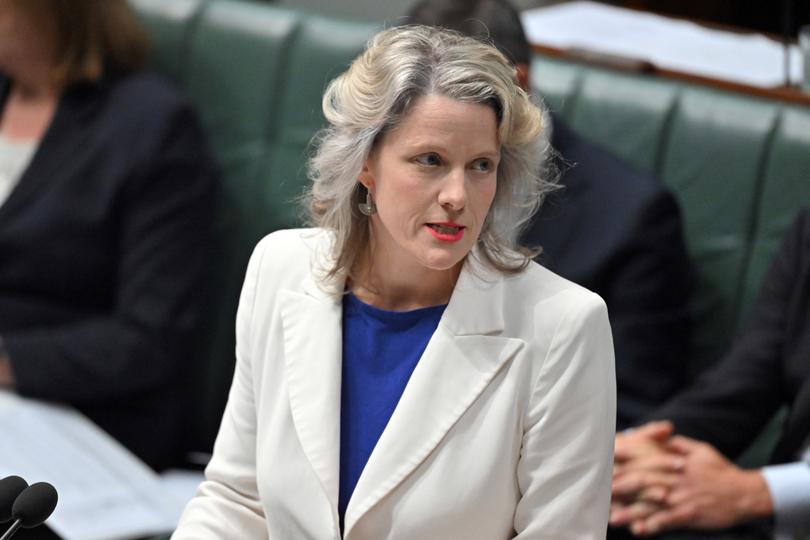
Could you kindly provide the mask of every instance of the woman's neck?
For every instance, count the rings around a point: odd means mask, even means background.
[[[0,135],[12,140],[23,141],[39,141],[47,130],[55,113],[60,95],[60,89],[54,85],[42,85],[32,84],[28,81],[19,82],[15,80],[12,85],[8,97],[3,105],[0,121]]]
[[[383,309],[394,311],[408,311],[421,308],[447,304],[452,294],[454,283],[451,273],[447,270],[442,277],[444,282],[437,287],[423,286],[416,287],[409,283],[399,283],[391,282],[390,278],[380,279],[364,279],[360,282],[350,284],[350,289],[354,295],[364,303]]]
[[[405,311],[444,304],[448,303],[458,279],[463,262],[458,263],[455,267],[444,270],[435,270],[423,267],[406,266],[397,262],[397,257],[374,249],[374,243],[371,241],[370,252],[361,257],[360,262],[353,273],[356,277],[354,282],[348,284],[350,291],[366,304],[393,311]]]

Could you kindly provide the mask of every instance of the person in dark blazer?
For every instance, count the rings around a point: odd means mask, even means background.
[[[183,432],[184,372],[190,370],[192,335],[202,310],[199,288],[206,268],[217,173],[196,119],[186,103],[165,83],[140,71],[146,50],[145,37],[125,1],[71,2],[14,0],[0,3],[0,151],[0,174],[0,385],[28,397],[69,404],[80,410],[156,470],[177,462]]]
[[[667,538],[771,538],[775,530],[779,538],[806,538],[810,531],[810,352],[810,209],[804,209],[797,217],[772,262],[743,331],[723,360],[688,388],[649,416],[657,421],[617,438],[613,525],[630,525],[636,534],[645,535],[686,527],[699,530],[670,533]],[[730,462],[746,449],[776,412],[784,406],[788,412],[769,466],[745,471]]]
[[[549,195],[523,235],[524,245],[543,247],[536,260],[551,270],[597,293],[604,298],[608,306],[615,347],[618,394],[617,428],[622,429],[637,422],[682,387],[686,382],[690,321],[687,303],[695,285],[695,272],[686,250],[679,207],[671,192],[654,178],[631,167],[606,150],[588,141],[552,114],[552,145],[556,151],[562,189]],[[515,63],[519,81],[524,89],[529,89],[531,52],[517,12],[506,0],[423,0],[415,5],[404,20],[408,23],[442,26],[491,42]]]

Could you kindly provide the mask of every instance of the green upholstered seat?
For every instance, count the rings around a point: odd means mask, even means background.
[[[745,270],[743,292],[740,301],[740,320],[752,302],[766,270],[771,257],[778,247],[783,233],[790,224],[799,205],[810,205],[810,107],[786,107],[782,110],[771,138],[766,162],[762,172],[763,180],[753,222],[753,235],[751,241],[751,254]]]
[[[681,95],[672,117],[662,154],[659,176],[675,193],[682,207],[688,248],[698,267],[700,281],[694,312],[696,321],[690,365],[694,374],[721,356],[732,336],[736,324],[743,276],[749,251],[758,193],[761,189],[762,175],[770,139],[779,111],[777,104],[699,89],[685,89]]]
[[[186,90],[200,111],[205,126],[225,168],[231,200],[236,202],[247,227],[252,229],[252,243],[267,232],[301,225],[301,219],[295,201],[306,184],[306,150],[311,138],[322,125],[321,96],[328,81],[347,67],[374,30],[369,24],[331,20],[261,3],[231,0],[210,2],[197,24],[191,40]]]
[[[530,75],[532,88],[538,89],[545,104],[551,111],[564,117],[570,113],[578,86],[584,70],[580,65],[544,57],[535,54],[531,61]]]
[[[620,157],[644,171],[655,172],[657,155],[663,142],[668,119],[675,102],[680,87],[650,78],[610,72],[606,70],[593,70],[580,79],[579,87],[573,98],[566,115],[572,127],[596,143],[609,146]]]
[[[188,48],[188,40],[201,9],[207,0],[130,0],[138,13],[140,19],[149,33],[156,54],[152,55],[152,63],[154,68],[176,82],[180,83],[184,80],[186,56]]]

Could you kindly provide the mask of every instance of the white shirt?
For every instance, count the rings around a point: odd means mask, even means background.
[[[16,141],[0,135],[0,207],[4,204],[11,192],[15,188],[24,172],[30,163],[38,145],[36,141]]]
[[[762,469],[762,473],[770,491],[774,505],[775,529],[775,539],[780,540],[786,540],[804,537],[810,533],[810,448],[802,456],[802,461],[780,465],[767,466]]]

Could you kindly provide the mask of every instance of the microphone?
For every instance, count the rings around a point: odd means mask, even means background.
[[[14,502],[23,490],[25,490],[28,486],[27,482],[19,476],[9,476],[0,480],[0,523],[9,522],[12,518],[12,509]]]
[[[8,540],[20,527],[31,528],[38,526],[48,518],[56,507],[58,500],[58,494],[54,487],[46,482],[38,482],[24,489],[15,500],[12,507],[12,515],[13,523],[0,540]]]

